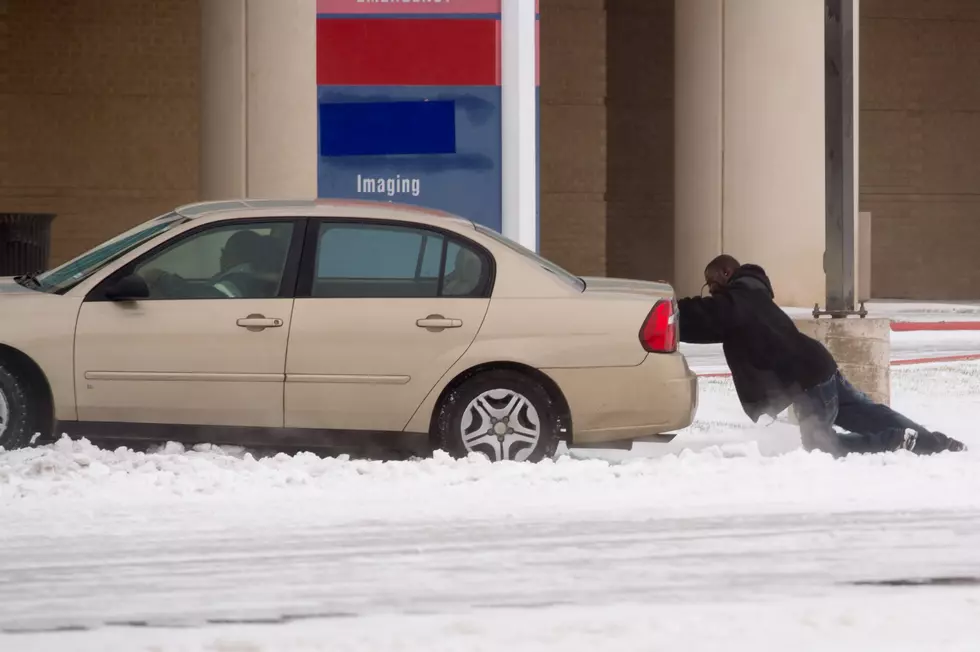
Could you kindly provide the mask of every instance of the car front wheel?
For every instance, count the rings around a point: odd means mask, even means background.
[[[439,443],[443,450],[458,458],[474,453],[482,454],[495,462],[504,460],[535,462],[554,456],[559,442],[558,426],[552,401],[546,390],[531,378],[516,372],[503,370],[481,373],[468,380],[449,394],[441,407],[437,421]]]
[[[41,411],[37,402],[32,400],[33,396],[28,378],[14,367],[5,362],[0,362],[0,446],[7,451],[30,446],[35,435],[41,432]]]

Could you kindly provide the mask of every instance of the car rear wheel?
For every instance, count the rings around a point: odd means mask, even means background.
[[[6,362],[0,362],[0,446],[7,451],[30,446],[35,435],[41,431],[41,416],[40,403],[32,399],[32,392],[28,378]]]
[[[536,462],[553,456],[559,443],[558,425],[552,400],[545,389],[531,378],[517,372],[502,370],[482,373],[468,380],[447,396],[440,410],[437,427],[441,448],[455,457],[464,457],[472,453],[481,453],[494,462],[506,460]]]

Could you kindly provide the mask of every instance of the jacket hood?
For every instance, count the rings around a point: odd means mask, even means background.
[[[763,290],[767,292],[771,298],[775,298],[774,292],[770,280],[762,267],[754,264],[745,264],[738,268],[731,277],[728,283],[729,286],[735,286],[753,290]]]

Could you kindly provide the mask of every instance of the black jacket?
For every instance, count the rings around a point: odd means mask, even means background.
[[[722,343],[725,356],[733,377],[739,399],[747,415],[755,422],[763,413],[775,417],[790,405],[800,393],[832,377],[838,368],[835,360],[821,343],[801,333],[792,320],[774,301],[774,292],[765,271],[758,265],[742,265],[730,278],[727,286],[713,296],[685,298],[678,302],[680,340],[689,343]]]

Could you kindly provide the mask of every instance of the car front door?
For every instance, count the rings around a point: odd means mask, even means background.
[[[81,421],[96,422],[283,427],[284,366],[299,256],[305,224],[304,220],[251,220],[213,223],[182,233],[111,275],[89,293],[82,305],[76,327],[75,367],[78,414]],[[114,300],[109,296],[122,278],[135,279],[149,287],[149,296],[135,300]]]
[[[290,334],[286,367],[285,426],[337,430],[402,431],[432,388],[470,346],[481,327],[490,302],[492,259],[485,250],[456,236],[419,226],[338,220],[310,220]]]

